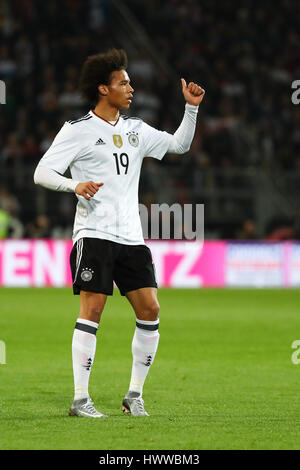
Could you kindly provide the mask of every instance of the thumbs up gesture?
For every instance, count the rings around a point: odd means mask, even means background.
[[[182,92],[187,103],[192,104],[190,105],[198,106],[201,102],[204,96],[205,92],[206,91],[193,82],[190,82],[187,86],[185,79],[181,78],[182,90]]]

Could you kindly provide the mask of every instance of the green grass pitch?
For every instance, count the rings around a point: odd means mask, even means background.
[[[114,296],[108,299],[99,329],[96,356],[90,379],[90,393],[98,409],[110,416],[106,420],[96,420],[67,416],[73,396],[71,345],[73,330],[78,312],[79,298],[73,296],[70,289],[5,289],[1,288],[0,339],[6,344],[6,364],[0,365],[0,449],[94,449],[99,450],[150,449],[177,450],[226,449],[300,449],[300,419],[300,366],[292,363],[292,342],[300,338],[300,320],[299,316],[300,294],[299,290],[237,290],[227,289],[179,290],[160,289],[160,343],[156,359],[149,373],[144,389],[145,408],[152,414],[149,418],[125,416],[121,411],[121,401],[129,383],[131,367],[131,342],[136,320],[129,304],[116,290]]]

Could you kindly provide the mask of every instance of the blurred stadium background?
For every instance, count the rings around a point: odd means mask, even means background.
[[[205,240],[270,240],[278,242],[300,239],[299,203],[300,163],[299,155],[300,141],[300,108],[291,102],[291,82],[300,77],[299,56],[299,4],[286,0],[278,1],[279,9],[271,2],[258,3],[240,0],[229,2],[186,0],[150,1],[126,0],[54,0],[50,2],[27,0],[2,0],[0,7],[0,79],[6,83],[6,104],[0,107],[0,235],[1,239],[36,238],[70,239],[76,198],[64,193],[55,193],[34,185],[32,176],[35,166],[66,119],[75,119],[89,110],[77,92],[80,67],[87,56],[112,47],[125,47],[129,56],[129,70],[135,90],[135,98],[129,114],[139,116],[157,128],[173,132],[181,120],[184,104],[180,87],[180,77],[195,81],[205,88],[206,96],[200,108],[197,130],[190,152],[184,156],[168,155],[160,162],[145,158],[140,185],[140,202],[149,207],[151,203],[205,204]],[[279,252],[283,264],[287,257]]]

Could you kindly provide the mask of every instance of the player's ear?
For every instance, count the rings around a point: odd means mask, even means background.
[[[101,95],[106,96],[108,93],[108,87],[105,85],[102,84],[98,86],[98,90]]]

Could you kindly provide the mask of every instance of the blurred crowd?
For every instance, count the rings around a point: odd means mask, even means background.
[[[212,0],[168,0],[164,2],[157,0],[127,0],[122,2],[142,25],[151,41],[151,46],[168,68],[159,65],[138,40],[135,48],[129,49],[129,72],[135,92],[130,114],[138,116],[157,128],[174,132],[181,120],[184,103],[180,87],[180,77],[199,83],[207,92],[199,111],[198,127],[189,154],[183,157],[168,155],[161,163],[147,158],[143,168],[140,189],[140,201],[147,205],[154,202],[207,203],[207,189],[212,192],[227,186],[233,191],[246,189],[243,178],[228,178],[231,169],[260,168],[268,172],[292,172],[300,175],[300,107],[291,104],[291,82],[300,78],[300,7],[292,0],[259,3],[246,0],[223,2]],[[53,0],[49,2],[38,0],[2,0],[0,7],[0,79],[6,83],[6,105],[0,105],[0,236],[46,237],[50,236],[67,237],[71,235],[75,197],[60,193],[58,206],[58,195],[38,192],[31,180],[34,168],[64,122],[86,113],[89,109],[77,91],[79,71],[86,57],[111,47],[127,47],[126,37],[116,31],[118,11],[109,0]],[[216,236],[228,236],[232,238],[258,238],[254,209],[244,201],[233,204],[220,200],[220,212],[228,206],[228,214],[234,214],[235,225],[227,232],[222,231],[215,216]],[[296,237],[291,222],[281,221],[276,224],[273,220],[264,236],[269,238],[276,231],[280,240]],[[277,232],[280,227],[287,227],[291,230]],[[38,199],[43,198],[43,206]]]

